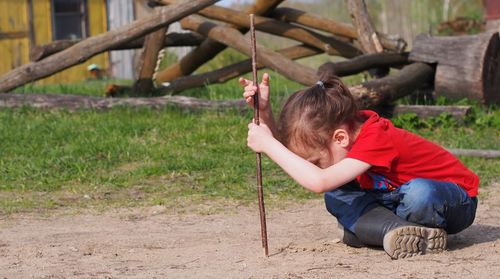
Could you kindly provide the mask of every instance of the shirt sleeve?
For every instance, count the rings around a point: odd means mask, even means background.
[[[383,170],[389,172],[393,164],[398,157],[398,152],[387,130],[388,130],[390,124],[382,122],[374,123],[368,127],[363,127],[360,132],[347,156],[347,157],[359,160],[367,163],[375,167],[381,168]]]

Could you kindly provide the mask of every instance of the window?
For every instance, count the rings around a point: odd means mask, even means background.
[[[69,39],[72,40],[84,38],[88,36],[87,19],[87,9],[86,0],[52,0],[52,20],[53,40],[65,40]]]

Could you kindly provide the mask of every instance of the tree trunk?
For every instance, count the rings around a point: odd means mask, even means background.
[[[60,40],[47,44],[36,46],[32,48],[30,56],[30,61],[34,62],[39,61],[46,57],[58,52],[62,51],[80,42],[80,40]],[[205,38],[197,34],[191,33],[170,33],[166,35],[163,47],[193,46],[198,46]],[[140,38],[117,46],[113,48],[107,50],[119,50],[138,49],[144,47],[144,38]]]
[[[47,109],[66,109],[70,111],[74,111],[82,109],[105,110],[115,107],[148,107],[158,109],[171,105],[185,109],[193,110],[206,109],[212,110],[231,109],[236,109],[240,111],[246,111],[247,107],[246,103],[243,99],[219,101],[207,100],[183,96],[171,96],[144,98],[111,98],[75,95],[63,94],[0,94],[0,107],[16,108],[28,106],[33,107]]]
[[[195,75],[181,77],[169,83],[162,90],[163,93],[175,94],[187,89],[206,86],[207,84],[222,83],[252,71],[251,59],[248,59],[243,61],[233,64],[211,72]],[[320,50],[306,46],[296,46],[280,50],[277,52],[292,60],[315,55],[322,52]],[[265,67],[260,63],[257,67],[262,68]]]
[[[182,27],[196,32],[202,35],[234,48],[235,49],[250,57],[251,55],[250,41],[237,30],[229,27],[217,25],[211,22],[205,21],[199,16],[192,15],[187,17],[186,17],[180,21]],[[267,67],[274,70],[290,79],[305,85],[312,85],[317,81],[317,77],[313,69],[294,62],[282,55],[271,50],[265,48],[258,44],[257,47],[258,61]]]
[[[321,65],[318,69],[318,74],[320,75],[326,73],[339,76],[345,76],[357,74],[366,70],[377,67],[393,67],[405,65],[409,63],[407,54],[404,54],[384,52],[385,53],[368,54],[362,55],[345,61],[337,62],[327,62]]]
[[[77,64],[84,62],[93,56],[100,53],[129,41],[136,39],[169,24],[218,1],[219,0],[192,0],[194,1],[184,2],[170,6],[161,8],[159,12],[151,16],[123,26],[111,31],[84,40],[61,52],[57,53],[38,62],[28,64],[17,68],[0,77],[0,92],[7,92],[26,83],[34,81],[51,75]]]
[[[330,36],[330,37],[293,25],[270,18],[259,16],[254,16],[256,30],[257,30],[292,39],[306,44],[322,50],[330,55],[338,55],[350,58],[362,54],[359,50],[346,41]],[[229,23],[239,27],[249,28],[250,24],[248,14],[231,9],[215,6],[211,6],[199,11],[198,14],[199,14],[205,17]],[[174,0],[161,0],[161,2],[167,4],[176,2]]]
[[[438,96],[444,96],[450,99],[459,99],[466,98],[474,100],[478,100],[486,104],[500,104],[500,41],[498,32],[492,33],[487,32],[476,35],[459,36],[451,37],[431,37],[427,35],[419,35],[416,39],[409,57],[410,60],[429,63],[437,63],[435,82],[435,91]]]
[[[210,60],[227,47],[225,45],[211,39],[207,39],[201,43],[199,47],[195,49],[182,58],[178,62],[159,72],[156,75],[157,82],[164,82],[173,80],[181,76],[189,75],[206,62]],[[271,11],[284,0],[256,0],[256,3],[247,9],[246,13],[250,14],[251,13],[258,15],[265,15]],[[248,29],[241,28],[240,31],[244,32],[248,31]]]

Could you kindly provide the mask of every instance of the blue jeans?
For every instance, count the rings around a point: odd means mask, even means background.
[[[391,210],[402,219],[428,227],[443,228],[450,234],[458,233],[468,227],[473,223],[477,206],[477,197],[470,198],[462,188],[453,183],[418,178],[410,181],[391,192],[361,189],[354,181],[324,195],[327,210],[338,219],[339,224],[355,234],[354,227],[359,217],[366,211],[378,205],[382,205]]]

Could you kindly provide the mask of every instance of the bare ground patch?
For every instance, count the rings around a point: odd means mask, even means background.
[[[268,236],[271,257],[265,259],[261,248],[258,209],[241,206],[237,208],[228,206],[226,211],[217,210],[215,214],[172,213],[167,208],[160,206],[137,209],[115,209],[101,213],[85,212],[78,214],[66,214],[56,213],[48,217],[37,214],[17,214],[7,217],[0,217],[0,276],[7,278],[273,278],[487,278],[500,278],[500,184],[496,183],[482,190],[476,222],[468,229],[449,238],[449,250],[439,255],[428,255],[402,260],[393,261],[381,249],[351,248],[339,243],[335,219],[325,210],[322,200],[314,200],[298,205],[288,205],[284,208],[268,210]]]

